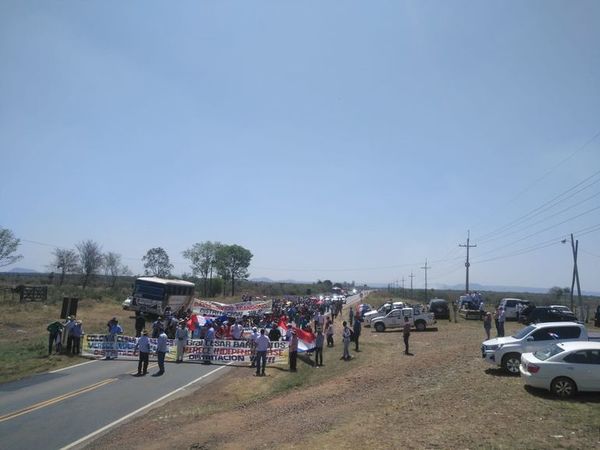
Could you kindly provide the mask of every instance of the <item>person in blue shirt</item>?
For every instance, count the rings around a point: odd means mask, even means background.
[[[106,350],[106,360],[115,359],[118,355],[118,347],[117,342],[119,334],[123,334],[123,329],[119,324],[117,319],[113,317],[108,323],[109,335],[108,340],[110,348]]]
[[[138,370],[136,376],[143,376],[147,374],[147,370],[148,366],[150,350],[150,344],[148,336],[148,332],[144,329],[141,334],[142,334],[138,339],[135,346],[135,350],[139,350],[139,355]]]
[[[163,329],[158,337],[157,344],[157,355],[158,361],[159,371],[152,376],[162,376],[165,372],[165,367],[164,365],[166,353],[168,352],[168,343],[167,339],[168,339],[167,335]]]

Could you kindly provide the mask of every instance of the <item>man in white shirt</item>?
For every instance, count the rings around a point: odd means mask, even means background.
[[[265,334],[265,330],[263,327],[255,341],[256,343],[256,376],[265,376],[265,370],[267,358],[267,352],[270,346],[270,342],[269,338]]]
[[[236,322],[232,328],[231,331],[232,336],[234,340],[240,340],[242,339],[243,327],[239,322]]]
[[[142,336],[138,338],[138,340],[135,346],[135,349],[139,350],[139,355],[138,370],[136,376],[142,376],[147,374],[147,370],[148,366],[150,350],[150,345],[147,330],[142,330]]]

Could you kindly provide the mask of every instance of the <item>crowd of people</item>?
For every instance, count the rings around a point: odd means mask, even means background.
[[[256,377],[265,375],[267,354],[272,342],[288,341],[289,367],[290,372],[296,372],[299,347],[299,333],[311,337],[311,347],[306,349],[309,357],[314,355],[315,360],[313,366],[318,368],[323,366],[323,347],[335,347],[335,320],[340,317],[343,306],[343,300],[329,301],[314,297],[287,296],[282,298],[273,299],[271,310],[267,313],[246,315],[238,317],[224,315],[219,317],[204,318],[200,321],[191,310],[177,317],[171,315],[169,311],[148,325],[142,315],[136,315],[135,324],[137,341],[136,348],[139,352],[139,360],[137,376],[147,375],[150,337],[158,339],[160,349],[157,352],[159,370],[154,376],[164,375],[164,356],[168,351],[167,340],[172,339],[176,348],[176,363],[183,362],[185,346],[188,339],[203,339],[205,344],[215,339],[249,340],[251,352],[251,367],[256,369]],[[359,353],[359,342],[362,320],[361,314],[350,306],[348,315],[353,325],[349,326],[347,321],[343,321],[341,331],[343,350],[341,359],[350,360],[350,342],[355,341],[355,351]],[[118,324],[114,317],[108,324],[109,341],[119,334]],[[107,351],[107,359],[111,358],[110,351]],[[208,356],[205,363],[210,364]]]
[[[58,320],[51,323],[46,327],[49,334],[48,349],[48,357],[52,354],[53,348],[56,354],[64,353],[68,355],[77,355],[81,353],[81,340],[84,334],[83,323],[81,320],[76,320],[76,316],[68,316],[64,323]]]

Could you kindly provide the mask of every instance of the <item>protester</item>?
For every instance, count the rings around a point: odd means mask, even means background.
[[[71,355],[73,344],[73,335],[72,331],[75,324],[75,316],[68,316],[67,320],[64,325],[64,329],[63,332],[66,339],[66,353]]]
[[[281,337],[281,332],[275,323],[274,322],[270,324],[271,328],[268,337],[271,342],[276,342],[280,341]]]
[[[157,355],[158,361],[159,371],[154,374],[154,376],[162,376],[165,372],[165,365],[164,365],[166,353],[168,353],[168,338],[164,330],[159,334],[157,345]]]
[[[484,317],[483,322],[483,326],[486,333],[487,339],[487,340],[491,339],[490,332],[491,332],[492,320],[492,314],[489,312],[487,312]]]
[[[353,320],[354,314],[351,306],[349,309],[349,325],[352,326],[353,324]]]
[[[258,329],[255,327],[252,328],[252,333],[249,339],[250,348],[251,352],[251,367],[255,367],[256,365],[256,357],[257,353],[256,346],[257,342],[256,341],[259,336]]]
[[[499,307],[497,311],[497,333],[498,337],[504,337],[505,333],[504,327],[505,323],[505,312],[503,307]]]
[[[77,320],[79,321],[75,321],[75,325],[73,327],[71,331],[72,337],[72,355],[79,355],[81,351],[80,348],[82,338],[84,334],[82,321]]]
[[[52,349],[55,344],[57,349],[55,349],[56,353],[60,353],[61,349],[60,344],[62,337],[63,324],[59,321],[54,321],[47,326],[47,331],[49,332],[48,349],[48,355],[50,356],[52,353]]]
[[[153,322],[152,327],[152,338],[157,339],[164,327],[163,320],[162,316],[160,316]]]
[[[123,329],[119,324],[117,319],[114,316],[107,324],[109,329],[108,346],[109,347],[106,351],[106,360],[117,358],[118,354],[118,335],[123,334]]]
[[[334,345],[334,325],[332,320],[328,318],[327,321],[325,328],[325,332],[327,340],[327,347],[333,347]]]
[[[136,337],[140,337],[143,329],[145,328],[145,324],[146,322],[144,316],[143,318],[143,314],[136,310],[135,327],[136,333]]]
[[[351,335],[351,331],[346,321],[343,321],[342,342],[343,340],[343,355],[341,359],[345,360],[346,361],[351,359],[351,357],[349,353],[349,348]]]
[[[361,325],[362,319],[357,315],[354,320],[353,330],[353,334],[355,345],[355,351],[359,353],[359,339],[361,332]]]
[[[139,360],[138,365],[137,376],[143,376],[147,374],[147,370],[148,366],[150,350],[150,345],[147,330],[142,330],[141,334],[136,343],[135,349],[139,351]]]
[[[315,367],[319,367],[323,366],[323,356],[324,336],[322,331],[319,327],[317,330],[317,335],[315,341]]]
[[[404,354],[409,355],[409,340],[411,328],[409,317],[405,316],[404,318],[403,331],[403,337],[405,349],[405,350]]]
[[[212,364],[212,355],[215,336],[215,330],[214,325],[212,321],[207,321],[205,327],[206,331],[204,337],[203,356],[203,360],[204,364]]]
[[[289,363],[291,372],[296,372],[297,370],[296,366],[297,361],[298,343],[298,338],[295,330],[291,330],[291,335],[289,347]]]
[[[265,330],[266,329],[262,328],[259,335],[256,339],[256,376],[265,376],[265,371],[267,359],[267,353],[269,349],[270,345],[270,340],[265,334]]]
[[[231,333],[234,340],[241,340],[242,338],[243,330],[243,326],[238,322],[240,321],[236,321],[236,322],[231,329]]]
[[[186,321],[181,321],[180,325],[175,334],[176,346],[177,351],[176,356],[176,362],[179,363],[183,362],[183,358],[184,350],[188,337],[188,330],[186,327]]]

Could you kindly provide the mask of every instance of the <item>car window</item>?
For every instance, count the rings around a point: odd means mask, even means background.
[[[558,327],[555,332],[561,339],[576,339],[580,337],[581,332],[581,328],[579,327]]]
[[[515,301],[507,301],[506,303],[506,307],[514,307],[516,303]]]
[[[585,351],[580,351],[572,353],[566,356],[564,359],[565,362],[579,364],[588,364],[589,362],[587,351],[583,350]]]
[[[528,335],[531,331],[535,329],[535,327],[531,325],[528,326],[520,330],[514,335],[512,337],[516,339],[521,339]]]
[[[555,344],[552,345],[536,352],[534,352],[534,356],[539,359],[543,361],[564,351],[562,348]]]
[[[400,317],[402,312],[401,310],[396,310],[392,311],[389,315],[391,317]]]
[[[538,330],[532,334],[534,341],[545,341],[554,340],[558,337],[555,332],[555,329],[551,328],[544,328],[546,329],[542,329]]]
[[[588,353],[588,358],[590,363],[600,365],[600,350],[589,350]]]

